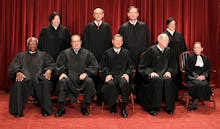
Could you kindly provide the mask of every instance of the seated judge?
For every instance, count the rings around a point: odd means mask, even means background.
[[[209,59],[205,56],[201,54],[203,50],[203,48],[201,44],[201,42],[195,42],[193,48],[194,54],[190,55],[187,59],[186,65],[185,67],[186,73],[187,87],[188,85],[189,94],[192,98],[193,101],[191,105],[189,105],[188,110],[197,110],[197,102],[200,98],[205,100],[209,100],[212,93],[211,89],[209,85],[209,80],[210,64]]]
[[[57,85],[58,99],[59,108],[55,116],[59,117],[65,114],[65,110],[64,106],[66,102],[66,98],[69,97],[71,101],[71,102],[75,102],[77,97],[81,91],[84,95],[84,99],[82,103],[81,112],[84,115],[89,115],[89,113],[87,109],[87,105],[91,104],[92,98],[96,92],[94,84],[92,77],[97,75],[98,67],[98,63],[94,55],[89,51],[81,47],[82,43],[81,38],[79,35],[73,35],[71,38],[71,43],[72,47],[65,50],[60,53],[58,57],[56,62],[57,64],[57,73],[59,76],[59,80]]]
[[[141,86],[140,95],[141,102],[147,112],[148,110],[150,114],[156,116],[158,111],[160,110],[162,101],[164,95],[164,98],[166,105],[165,109],[168,114],[173,114],[174,112],[174,105],[176,93],[176,88],[173,79],[177,72],[177,63],[176,63],[174,51],[170,48],[168,47],[169,41],[169,37],[164,33],[163,33],[158,36],[157,41],[158,39],[158,44],[156,44],[150,47],[144,52],[140,62],[138,70],[141,75],[143,79],[143,85]]]
[[[120,34],[116,34],[115,36],[114,34],[112,41],[113,47],[105,51],[100,63],[101,71],[103,72],[104,84],[102,88],[103,95],[104,101],[110,108],[110,112],[114,114],[116,113],[116,102],[119,94],[121,94],[121,113],[122,117],[127,117],[128,115],[127,111],[126,110],[126,104],[128,103],[129,95],[130,95],[129,78],[131,72],[134,68],[134,66],[132,65],[128,50],[122,47],[123,42],[123,38]]]
[[[31,37],[27,39],[27,46],[28,50],[17,54],[10,65],[9,70],[9,74],[11,79],[15,81],[14,85],[12,88],[10,97],[9,104],[10,113],[16,116],[17,117],[21,117],[25,114],[23,114],[24,107],[28,100],[29,96],[33,96],[39,103],[41,108],[41,112],[43,116],[47,116],[52,113],[53,110],[50,95],[52,88],[52,84],[50,80],[52,71],[54,67],[54,60],[48,53],[37,50],[38,43],[38,39],[34,37]]]

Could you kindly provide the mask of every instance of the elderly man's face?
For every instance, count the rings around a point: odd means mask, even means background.
[[[128,14],[127,14],[130,20],[137,20],[137,19],[139,15],[139,14],[136,8],[133,8],[129,10]]]
[[[93,15],[95,20],[97,21],[101,21],[104,16],[104,13],[102,9],[97,8],[97,9],[94,10]]]
[[[32,38],[33,39],[30,39],[29,43],[27,45],[29,51],[35,52],[37,49],[37,45],[38,45],[36,40]]]
[[[57,14],[54,18],[54,20],[53,18],[51,22],[53,23],[51,24],[57,27],[59,26],[61,21],[60,22],[60,18]]]
[[[81,48],[82,41],[81,41],[80,37],[75,35],[76,36],[72,36],[71,39],[71,44],[73,49],[78,50]]]
[[[159,40],[158,42],[160,47],[163,48],[163,49],[168,47],[169,42],[169,38],[165,33]]]

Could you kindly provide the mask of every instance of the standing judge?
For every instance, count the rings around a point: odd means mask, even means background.
[[[65,114],[65,110],[64,106],[66,102],[66,98],[69,97],[72,102],[75,102],[77,97],[81,91],[82,93],[83,91],[84,99],[82,103],[81,112],[84,115],[89,115],[89,113],[87,109],[87,105],[91,104],[92,98],[96,92],[92,78],[94,76],[96,76],[98,69],[98,63],[94,55],[89,51],[81,47],[82,41],[81,42],[81,37],[78,35],[73,35],[71,38],[71,43],[72,47],[65,50],[60,53],[57,59],[57,67],[58,65],[57,73],[59,76],[59,81],[57,86],[58,98],[59,108],[55,116],[59,117]]]
[[[169,43],[168,47],[172,48],[174,50],[175,54],[176,57],[174,58],[176,59],[178,64],[179,64],[179,57],[181,53],[187,50],[184,38],[182,34],[176,31],[176,20],[172,17],[171,17],[167,19],[166,23],[167,27],[166,31],[163,32],[166,33],[169,37],[170,42]],[[177,88],[179,89],[183,86],[181,86],[181,80],[182,76],[181,78],[181,73],[178,67],[178,71],[175,77],[175,83]]]
[[[209,80],[210,64],[209,59],[205,56],[201,54],[203,50],[201,43],[202,42],[195,42],[193,48],[194,54],[190,55],[187,59],[185,70],[186,70],[186,77],[189,94],[192,98],[193,101],[191,105],[189,105],[188,110],[196,110],[197,108],[197,102],[200,98],[205,100],[209,100],[212,93],[211,88],[209,85]]]
[[[137,70],[140,59],[141,53],[144,52],[149,45],[149,31],[147,26],[144,22],[140,21],[137,19],[139,15],[138,8],[132,6],[128,8],[128,12],[127,15],[129,19],[129,21],[125,22],[120,28],[118,32],[120,34],[123,36],[124,42],[123,47],[129,50],[131,56],[132,64],[134,64]],[[137,73],[134,80],[134,84],[139,85],[140,79],[140,75]],[[138,94],[139,88],[140,87],[135,87],[135,89],[136,97],[139,98]]]
[[[106,50],[104,54],[100,63],[100,66],[103,73],[104,83],[103,87],[102,88],[104,101],[107,105],[111,107],[110,112],[112,113],[116,113],[116,102],[118,97],[118,93],[122,95],[121,104],[121,114],[123,117],[127,117],[128,115],[125,107],[128,101],[129,96],[130,94],[129,79],[132,69],[134,69],[133,65],[132,65],[128,50],[122,47],[121,47],[123,43],[123,37],[119,34],[115,34],[112,40],[113,47]]]
[[[49,16],[49,20],[50,24],[51,25],[47,26],[41,30],[39,38],[39,47],[38,45],[39,50],[45,51],[49,53],[54,59],[55,60],[56,60],[59,53],[63,50],[70,47],[70,39],[71,35],[69,31],[65,26],[61,25],[61,15],[56,12],[54,12]]]
[[[29,96],[33,96],[39,103],[41,107],[41,112],[43,116],[47,116],[52,113],[52,105],[50,97],[50,93],[52,89],[52,84],[50,81],[52,71],[54,67],[52,64],[54,64],[54,61],[52,57],[48,54],[44,52],[37,50],[38,41],[36,37],[31,37],[27,39],[27,46],[28,50],[24,52],[18,53],[14,59],[13,60],[9,68],[9,74],[11,79],[15,80],[15,84],[12,88],[9,103],[10,113],[16,116],[17,117],[21,117],[24,115],[23,112],[25,104],[28,100]]]
[[[163,98],[163,95],[166,105],[166,112],[169,114],[173,114],[174,109],[174,105],[176,93],[176,89],[175,85],[173,81],[173,77],[176,75],[177,69],[177,65],[176,60],[174,60],[175,56],[174,52],[168,47],[169,39],[167,35],[163,33],[158,36],[158,44],[154,45],[150,47],[144,52],[139,65],[139,73],[141,74],[144,81],[140,91],[140,96],[141,102],[145,109],[146,110],[152,115],[157,115],[157,111],[161,110],[160,109]]]

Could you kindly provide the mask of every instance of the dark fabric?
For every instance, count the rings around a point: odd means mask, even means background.
[[[41,50],[47,52],[52,56],[54,60],[56,60],[59,53],[63,50],[70,47],[70,43],[71,35],[68,29],[60,24],[58,28],[57,27],[57,31],[52,25],[49,25],[41,30],[39,38],[39,42],[38,46],[39,50]]]
[[[121,78],[122,75],[125,74],[131,75],[131,71],[134,69],[134,65],[131,62],[131,61],[128,50],[123,48],[121,48],[121,50],[119,54],[116,53],[113,48],[109,48],[111,49],[106,50],[100,62],[100,67],[103,74],[102,75],[103,82],[104,82],[107,75],[112,75],[114,79],[106,83],[102,86],[103,97],[105,102],[106,103],[110,106],[112,106],[115,104],[119,93],[122,95],[122,102],[123,102],[127,103],[130,92],[130,88],[127,81],[126,80]]]
[[[53,109],[50,97],[51,87],[52,87],[52,83],[44,78],[43,75],[47,69],[53,70],[54,68],[53,64],[54,64],[53,58],[48,54],[44,52],[38,51],[34,54],[30,54],[26,51],[18,54],[17,55],[12,62],[9,69],[9,72],[11,79],[15,80],[16,74],[17,72],[21,72],[27,77],[21,82],[15,82],[14,86],[12,87],[10,99],[9,103],[10,113],[13,114],[22,114],[24,109],[24,106],[27,101],[29,96],[32,96],[36,98],[39,102],[41,106],[46,112],[51,113]]]
[[[112,37],[112,33],[111,28],[109,24],[105,22],[102,22],[102,23],[99,28],[98,28],[94,22],[90,22],[85,28],[84,30],[83,37],[83,47],[88,50],[92,52],[96,58],[98,62],[99,62],[105,50],[106,50],[112,46],[112,41],[111,43]]]
[[[119,29],[118,33],[122,35],[123,36],[123,40],[124,42],[123,47],[129,50],[131,54],[131,58],[132,62],[136,67],[139,63],[139,61],[141,53],[149,46],[150,42],[149,36],[149,32],[148,28],[146,24],[138,20],[135,26],[133,25],[128,21],[122,25]]]
[[[185,41],[183,35],[180,33],[175,31],[173,35],[171,35],[167,30],[163,32],[166,33],[168,36],[170,41],[168,46],[174,50],[175,52],[177,63],[179,64],[179,55],[183,52],[187,50]],[[181,84],[182,80],[181,73],[179,69],[179,65],[178,66],[178,71],[175,77],[175,83],[177,88],[180,89],[182,87]]]
[[[174,102],[176,95],[176,88],[173,81],[173,77],[176,75],[177,70],[177,66],[175,58],[174,51],[168,47],[162,52],[158,49],[156,45],[150,47],[144,52],[139,65],[138,71],[141,75],[144,81],[143,82],[140,89],[140,99],[142,104],[146,110],[159,110],[163,97],[162,99],[163,95],[165,97],[166,107],[167,110],[173,110],[174,108]],[[156,72],[159,76],[159,78],[150,78],[149,74],[153,72]],[[163,77],[163,76],[165,72],[170,72],[172,77],[172,78],[167,78]]]
[[[211,93],[212,95],[211,89],[209,85],[209,77],[210,67],[210,63],[207,57],[203,56],[202,57],[204,64],[204,66],[203,67],[195,66],[196,62],[197,56],[196,54],[191,54],[187,59],[185,68],[186,72],[186,76],[187,84],[189,91],[189,95],[193,97],[194,98],[202,98],[208,100],[210,99]],[[196,79],[199,75],[204,75],[206,78],[206,80],[202,81],[200,81]]]
[[[84,94],[84,102],[87,103],[91,103],[92,96],[94,95],[96,91],[92,77],[97,76],[98,67],[98,63],[94,55],[86,49],[82,48],[79,51],[76,55],[72,48],[68,48],[60,53],[57,59],[57,75],[59,76],[63,73],[67,74],[68,78],[69,79],[65,79],[59,80],[57,87],[58,97],[58,102],[65,102],[65,99],[68,95],[74,102],[74,100],[78,95],[81,90]],[[88,77],[87,76],[85,80],[79,80],[79,75],[83,73],[87,73]]]

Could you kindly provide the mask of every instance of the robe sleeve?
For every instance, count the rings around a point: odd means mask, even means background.
[[[68,70],[66,66],[67,58],[64,51],[62,51],[58,56],[57,60],[56,61],[55,75],[58,76],[59,76],[63,73],[67,74],[68,72]]]
[[[110,63],[108,61],[108,57],[106,53],[107,52],[105,52],[101,59],[99,65],[100,63],[100,70],[102,73],[102,78],[104,78],[108,75],[112,75],[112,72],[111,74],[107,64]]]
[[[125,74],[129,74],[127,75],[131,76],[132,71],[135,71],[135,66],[136,65],[132,64],[131,58],[129,53],[128,55],[128,60],[126,69]]]
[[[39,38],[38,49],[42,51],[44,51],[44,45],[42,45],[46,43],[43,43],[47,41],[46,38],[46,34],[47,36],[46,31],[46,30],[47,29],[43,28],[40,33]]]
[[[89,53],[87,59],[87,67],[85,68],[85,72],[86,72],[88,76],[97,76],[98,68],[99,66],[97,61],[94,55],[90,52]]]
[[[186,78],[187,80],[191,80],[195,79],[199,76],[194,70],[194,66],[195,64],[193,60],[193,56],[189,56],[186,61],[185,68],[186,74]]]
[[[176,59],[175,61],[175,53],[171,48],[170,51],[169,63],[167,71],[170,72],[173,77],[175,77],[175,76],[177,73],[178,68],[177,61]]]
[[[50,70],[54,71],[52,70],[55,70],[55,62],[53,58],[47,53],[45,54],[44,63],[45,61],[44,71]]]
[[[9,74],[9,77],[13,80],[15,80],[16,74],[18,72],[22,72],[23,73],[21,61],[20,57],[21,59],[21,54],[17,54],[13,60],[12,61],[9,67],[9,72],[8,70]]]
[[[87,25],[84,30],[83,37],[83,45],[82,43],[83,48],[89,49],[88,48],[88,44],[89,40],[88,42],[89,38],[89,25]]]

